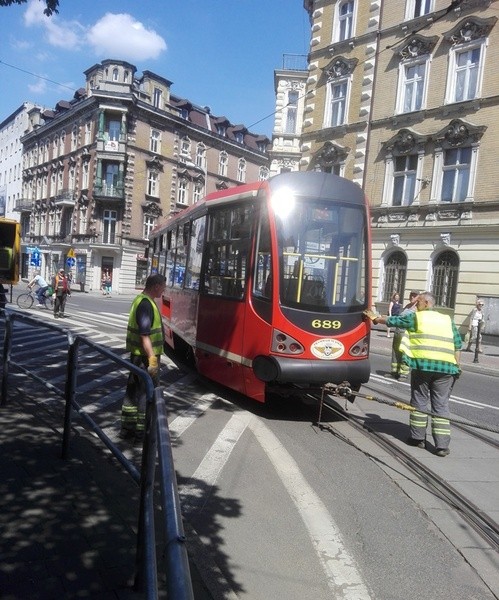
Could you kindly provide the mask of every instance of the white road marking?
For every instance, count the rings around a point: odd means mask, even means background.
[[[260,421],[255,419],[250,422],[251,429],[272,463],[278,475],[293,501],[308,531],[327,578],[329,586],[333,593],[335,600],[369,600],[370,596],[352,557],[346,549],[339,531],[324,504],[309,485],[302,475],[295,461],[284,448],[276,436]]]
[[[217,398],[213,394],[209,393],[201,397],[195,404],[191,406],[183,413],[175,418],[169,425],[170,434],[173,438],[177,438],[181,436],[191,424],[195,422],[197,418],[209,408]]]

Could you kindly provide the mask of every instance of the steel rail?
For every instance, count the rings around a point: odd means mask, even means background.
[[[452,418],[450,420],[454,428],[461,430],[496,449],[499,449],[499,440],[494,439],[477,431],[476,432],[477,427],[493,433],[499,433],[494,428],[487,426],[481,426],[471,421],[468,423],[460,419],[459,421]],[[398,397],[384,390],[381,390],[371,384],[363,384],[364,388],[369,389],[377,393],[382,393],[387,398],[398,401]]]
[[[377,444],[417,475],[420,480],[444,501],[459,512],[463,519],[470,524],[473,528],[494,550],[499,551],[499,524],[493,520],[447,482],[382,434],[363,423],[358,422],[361,418],[351,414],[325,400],[322,402],[326,408],[343,418],[358,431],[366,435],[366,430],[369,434],[368,438],[373,439]],[[322,428],[326,427],[332,430],[332,425],[320,424]],[[355,446],[355,442],[350,443]]]

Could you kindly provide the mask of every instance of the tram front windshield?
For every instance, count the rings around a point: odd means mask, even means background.
[[[284,306],[317,312],[350,312],[364,309],[366,300],[365,290],[366,280],[366,254],[365,250],[367,227],[365,213],[361,206],[303,199],[295,201],[286,214],[275,213],[276,226],[280,257],[280,302]]]

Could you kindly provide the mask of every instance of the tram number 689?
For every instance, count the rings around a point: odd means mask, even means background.
[[[328,330],[329,329],[336,330],[341,328],[341,321],[335,320],[328,320],[316,319],[312,321],[312,327],[318,329],[324,329]]]

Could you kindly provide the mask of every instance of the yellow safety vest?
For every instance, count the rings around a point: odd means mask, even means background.
[[[126,342],[126,349],[135,355],[140,355],[144,354],[140,333],[137,325],[136,316],[137,308],[141,301],[145,298],[150,302],[153,308],[153,321],[149,335],[155,355],[161,355],[163,351],[164,340],[163,339],[163,331],[160,312],[155,302],[147,295],[143,293],[136,297],[132,304],[129,317]]]
[[[400,346],[400,351],[412,358],[442,361],[454,364],[457,364],[455,353],[454,337],[451,318],[436,311],[429,310],[426,310],[415,313],[415,317],[416,331],[407,331],[402,340]]]

